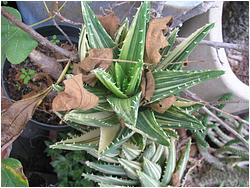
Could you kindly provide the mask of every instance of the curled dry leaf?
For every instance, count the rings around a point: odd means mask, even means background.
[[[140,87],[141,89],[141,98],[144,99],[145,98],[146,84],[146,79],[145,72],[143,69],[142,74]]]
[[[1,129],[2,136],[1,137],[1,141],[2,149],[7,147],[15,140],[12,138],[17,138],[18,136],[24,128],[29,119],[31,119],[36,107],[42,102],[42,100],[47,94],[50,90],[50,87],[39,94],[29,98],[22,100],[20,100],[14,103],[3,113],[1,115],[2,124]]]
[[[57,62],[55,58],[49,57],[42,53],[36,50],[34,50],[30,53],[29,57],[30,59],[34,64],[39,66],[43,71],[47,73],[51,76],[56,80],[58,79],[63,69],[61,65]]]
[[[92,86],[94,86],[96,82],[96,78],[95,76],[91,71],[96,68],[101,68],[105,70],[106,70],[110,67],[112,63],[113,53],[111,48],[104,48],[100,49],[92,49],[89,51],[89,55],[84,60],[79,63],[81,64],[74,64],[73,73],[76,74],[82,74],[83,76],[83,82],[84,82]]]
[[[168,97],[156,103],[150,104],[150,107],[155,111],[159,113],[163,113],[175,103],[176,99],[176,97],[175,96],[172,96]]]
[[[153,19],[150,21],[147,33],[146,40],[146,60],[144,60],[148,63],[155,64],[159,63],[161,56],[159,52],[160,49],[166,47],[168,44],[165,36],[163,35],[168,31],[168,27],[171,25],[173,18],[170,16],[167,17],[154,19]]]
[[[113,12],[109,14],[104,16],[99,16],[97,17],[101,23],[102,25],[110,36],[114,39],[115,38],[115,34],[119,27],[120,21],[118,17],[113,13]]]
[[[95,95],[89,92],[83,87],[82,74],[77,74],[79,75],[74,76],[70,79],[64,81],[65,87],[65,91],[61,92],[55,97],[53,101],[52,106],[53,111],[67,111],[73,109],[80,109],[87,110],[93,108],[98,105],[99,98]]]

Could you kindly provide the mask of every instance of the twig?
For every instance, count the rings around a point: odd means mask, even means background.
[[[51,43],[50,41],[38,33],[33,29],[15,18],[14,16],[10,14],[2,7],[1,8],[1,14],[5,17],[11,22],[18,27],[24,31],[28,33],[36,40],[42,45],[50,49],[59,53],[60,54],[75,60],[77,59],[77,55],[72,52],[69,51]]]
[[[179,16],[175,18],[172,25],[171,24],[171,28],[174,28],[180,26],[186,21],[193,17],[201,14],[206,12],[212,7],[216,4],[215,3],[214,1],[208,1],[204,2],[193,8],[192,9],[185,12]]]
[[[243,44],[235,44],[231,43],[219,42],[204,40],[203,40],[198,44],[201,45],[205,45],[213,47],[217,49],[219,48],[232,49],[239,51],[249,52],[248,51],[248,46]],[[179,43],[185,40],[187,38],[183,38],[179,37],[175,40]]]
[[[59,18],[61,22],[65,22],[73,25],[80,26],[84,23],[76,22],[75,22],[66,18],[62,16],[60,12],[54,12],[55,15]]]
[[[55,84],[59,84],[63,79],[70,65],[71,61],[71,59],[69,59],[68,62],[64,68],[58,79]]]
[[[53,22],[55,26],[64,36],[70,44],[72,47],[73,45],[73,44],[69,37],[68,36],[61,28],[57,23],[55,19],[55,16],[52,14],[54,13],[49,10],[45,1],[43,1],[43,3],[47,12],[49,16],[49,17],[53,17]],[[59,11],[58,6],[58,1],[55,1],[54,4],[54,9],[56,10],[55,12]],[[61,8],[64,6],[59,7]]]

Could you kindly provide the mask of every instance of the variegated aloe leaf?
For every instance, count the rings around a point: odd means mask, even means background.
[[[156,163],[156,161],[157,163],[163,154],[165,149],[165,148],[166,147],[160,144],[159,143],[155,153],[154,154],[151,159],[151,161]]]
[[[202,122],[197,119],[193,116],[189,114],[177,107],[173,106],[172,106],[164,113],[159,113],[155,112],[155,116],[157,121],[161,126],[163,129],[170,128],[176,129],[177,128],[184,128],[192,130],[204,129],[205,128],[202,123]]]
[[[138,170],[137,174],[139,178],[140,182],[143,187],[160,187],[160,182],[158,180],[154,179],[148,175],[143,172],[139,171]]]
[[[86,161],[85,164],[89,167],[93,169],[102,173],[107,174],[121,176],[126,176],[126,173],[122,167],[123,166],[112,164],[103,164],[97,163]]]
[[[99,153],[103,152],[112,142],[116,137],[120,130],[121,129],[120,126],[114,126],[110,127],[101,127],[100,130],[100,136],[98,152]]]
[[[122,151],[127,159],[132,161],[132,160],[136,159],[141,153],[143,151],[141,150],[135,145],[130,143],[126,143],[122,145]]]
[[[79,41],[78,45],[78,49],[80,60],[80,62],[86,57],[87,53],[89,47],[88,46],[87,34],[86,27],[85,25],[82,25],[82,29],[81,29]]]
[[[214,26],[214,23],[210,23],[212,24],[207,24],[201,28],[197,30],[193,33],[184,41],[179,44],[174,50],[170,52],[166,58],[158,64],[157,69],[157,70],[169,68],[167,69],[174,69],[175,67],[176,66],[170,64],[174,62],[179,62],[184,61],[198,44],[202,39],[204,39],[209,32]],[[180,66],[177,67],[180,68]]]
[[[161,176],[162,170],[159,164],[156,163],[151,161],[146,158],[143,158],[143,172],[148,175],[152,178],[156,180],[160,180]]]
[[[134,180],[123,179],[115,177],[109,176],[102,176],[91,174],[87,174],[83,173],[82,176],[84,176],[86,178],[95,182],[107,184],[111,184],[123,186],[134,186],[138,184],[138,181]]]
[[[129,178],[137,180],[138,179],[137,172],[137,171],[141,171],[142,169],[141,163],[140,163],[136,161],[132,161],[121,158],[118,158],[118,160],[121,165],[124,169],[126,173]]]
[[[89,111],[77,110],[73,110],[65,114],[64,119],[67,123],[67,121],[76,123],[82,125],[90,126],[95,127],[108,127],[117,126],[119,125],[119,121],[115,113],[102,111],[103,112],[97,111]]]
[[[167,37],[168,45],[163,49],[161,54],[163,59],[162,60],[167,57],[167,56],[172,48],[175,42],[177,35],[178,31],[179,33],[179,28],[175,28],[170,34],[168,38]]]
[[[152,143],[149,143],[143,153],[143,157],[148,159],[151,160],[151,159],[154,155],[156,151],[156,146],[155,142],[150,142]]]
[[[82,135],[71,138],[54,143],[56,144],[50,145],[50,148],[55,149],[75,150],[87,150],[90,148],[94,148],[96,147],[100,137],[100,130],[98,129],[94,129]]]
[[[185,150],[180,157],[174,173],[178,174],[178,179],[181,181],[183,175],[187,165],[189,158],[190,151],[191,145],[191,139],[189,139],[187,144],[186,145]]]
[[[101,153],[101,155],[109,155],[111,153],[115,153],[113,152],[120,148],[122,144],[126,142],[134,133],[134,132],[126,127],[123,128],[121,128],[119,132],[116,137],[117,138],[114,138],[110,145],[105,148]]]
[[[99,21],[94,13],[91,9],[88,4],[88,2],[81,1],[81,4],[83,19],[86,26],[88,41],[91,49],[92,48],[113,48],[115,45],[114,41],[112,39],[103,27],[101,23]]]
[[[107,101],[109,102],[111,106],[114,111],[118,116],[119,118],[123,119],[125,124],[128,124],[134,128],[137,120],[139,105],[141,96],[141,92],[134,96],[126,99],[122,99],[114,97],[108,97]]]
[[[146,31],[146,26],[148,21],[149,6],[149,2],[147,1],[142,3],[135,16],[132,23],[127,35],[125,39],[121,50],[119,59],[124,60],[136,61],[138,63],[124,63],[118,64],[117,62],[115,66],[117,66],[117,64],[121,66],[121,68],[115,68],[115,73],[117,78],[120,79],[124,79],[126,76],[128,79],[128,85],[125,91],[126,95],[132,95],[136,93],[134,92],[137,92],[141,78],[143,63],[145,45]],[[122,83],[122,80],[117,80],[117,83],[120,84]],[[121,85],[117,85],[121,88],[123,86]]]
[[[160,144],[167,146],[169,145],[169,135],[166,134],[166,133],[160,126],[157,122],[155,118],[154,113],[150,110],[146,110],[138,113],[138,117],[136,127],[138,129],[144,133],[151,139],[153,139]]]
[[[175,139],[171,138],[170,143],[169,149],[168,152],[168,156],[166,160],[166,164],[163,175],[161,182],[162,187],[163,186],[167,186],[170,182],[172,176],[174,172],[176,164],[176,152],[175,143]]]
[[[193,101],[186,99],[183,98],[178,100],[174,103],[174,106],[179,107],[183,110],[187,112],[187,113],[191,113],[198,110],[205,105],[197,101]]]
[[[153,72],[153,74],[155,81],[155,89],[153,97],[151,99],[150,103],[152,103],[156,101],[158,101],[169,96],[175,95],[184,90],[200,83],[204,81],[216,78],[224,74],[224,71],[218,70],[209,70],[193,71],[189,71],[177,70],[179,71],[171,70],[167,70],[165,71],[159,71]]]
[[[144,150],[146,146],[147,142],[146,144],[147,138],[145,137],[143,137],[143,135],[136,133],[130,138],[132,139],[128,140],[133,144],[137,146],[140,150]]]
[[[126,36],[129,28],[129,22],[128,18],[125,18],[118,30],[117,30],[115,38],[115,43],[119,46],[117,47],[121,47]]]
[[[127,95],[126,95],[117,87],[115,82],[112,76],[104,70],[102,69],[96,68],[98,69],[94,69],[93,71],[100,82],[110,91],[118,97],[121,98],[127,98]]]

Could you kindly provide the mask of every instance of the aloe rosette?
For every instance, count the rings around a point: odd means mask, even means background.
[[[75,109],[64,113],[62,117],[67,124],[81,131],[82,135],[63,140],[50,146],[55,149],[78,150],[84,150],[99,159],[99,163],[88,161],[85,164],[99,173],[93,174],[82,173],[85,178],[95,181],[101,186],[165,186],[170,185],[173,174],[177,173],[180,181],[187,164],[191,145],[191,139],[189,139],[183,152],[177,161],[176,143],[179,137],[175,129],[184,128],[189,130],[195,135],[207,128],[191,113],[203,104],[179,98],[165,113],[158,113],[147,106],[173,95],[178,96],[182,91],[200,83],[220,76],[225,72],[218,70],[210,70],[190,71],[182,70],[182,64],[177,62],[183,62],[197,45],[209,32],[215,24],[207,24],[193,33],[184,41],[174,48],[175,40],[179,29],[174,29],[166,38],[168,45],[161,52],[162,57],[160,62],[151,70],[155,81],[155,91],[150,101],[142,103],[140,87],[143,69],[148,68],[144,62],[146,37],[147,30],[150,19],[150,2],[143,2],[139,8],[130,26],[126,19],[121,25],[114,40],[109,36],[89,6],[87,2],[81,2],[84,23],[79,42],[79,51],[81,59],[85,58],[88,50],[95,48],[112,48],[114,60],[109,70],[98,68],[92,71],[100,82],[94,87],[83,85],[87,90],[99,97],[99,104],[94,108],[86,111]],[[90,131],[86,132],[86,127],[89,127]]]

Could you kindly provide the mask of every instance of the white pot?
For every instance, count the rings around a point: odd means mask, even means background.
[[[213,69],[224,70],[225,74],[221,77],[215,80],[208,81],[204,83],[189,89],[202,98],[207,101],[215,101],[217,98],[226,93],[232,93],[233,97],[231,101],[225,106],[225,110],[231,113],[240,113],[246,111],[249,107],[249,86],[240,81],[233,72],[230,66],[224,49],[219,49],[217,53],[215,48],[210,47],[203,45],[199,45],[191,54],[189,57],[189,60],[197,60],[202,62],[190,63],[187,67],[187,69],[199,70],[202,69]],[[209,34],[206,38],[206,40],[222,42],[223,41],[222,32],[222,22],[223,2],[217,1],[216,6],[212,8],[206,13],[195,17],[186,22],[181,29],[180,36],[187,37],[193,32],[207,23],[215,23],[215,27],[211,30]]]

